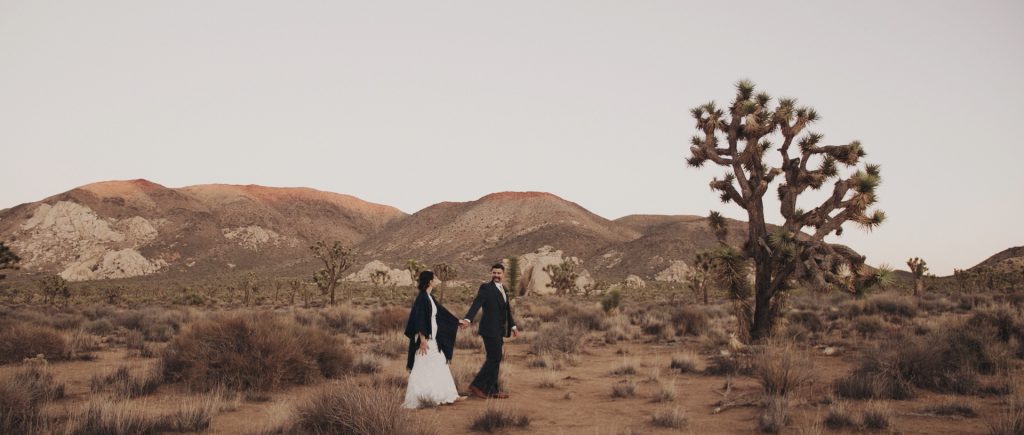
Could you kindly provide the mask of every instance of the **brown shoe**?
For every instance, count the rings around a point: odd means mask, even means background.
[[[499,392],[500,393],[495,393],[489,396],[492,398],[501,399],[505,399],[509,398],[509,393]]]
[[[487,398],[487,395],[481,390],[477,387],[473,385],[470,385],[470,391],[474,397],[485,399]]]

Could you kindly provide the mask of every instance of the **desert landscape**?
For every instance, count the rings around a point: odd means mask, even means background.
[[[0,1],[0,435],[154,435],[158,434],[325,435],[953,434],[1024,435],[1024,201],[1024,151],[1014,140],[1024,97],[1024,3],[1009,0],[861,2],[740,1],[734,2],[459,1],[331,2]]]

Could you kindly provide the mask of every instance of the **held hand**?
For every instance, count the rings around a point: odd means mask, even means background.
[[[428,350],[427,342],[423,341],[422,340],[417,353],[417,354],[422,355],[426,355]]]
[[[517,329],[513,329],[512,328],[511,333],[512,338],[516,338],[518,335],[519,334]]]
[[[468,327],[469,325],[469,321],[464,319],[459,321],[459,329],[464,329]]]

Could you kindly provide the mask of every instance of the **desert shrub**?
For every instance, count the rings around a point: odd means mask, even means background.
[[[43,424],[41,411],[43,406],[50,401],[59,399],[64,396],[64,384],[56,382],[49,371],[39,367],[31,366],[0,379],[0,433],[9,434],[26,434],[39,432]]]
[[[954,416],[968,418],[973,418],[978,416],[978,415],[974,407],[969,403],[952,401],[945,403],[927,406],[921,409],[921,413],[942,416]]]
[[[694,373],[698,371],[698,366],[700,363],[700,356],[691,351],[681,353],[671,356],[670,369],[679,371],[681,373]]]
[[[139,397],[154,393],[160,385],[162,376],[158,369],[149,371],[141,375],[136,375],[126,366],[122,366],[103,376],[97,375],[93,376],[90,383],[90,391],[94,393],[109,392],[117,399],[127,399]]]
[[[577,324],[563,322],[558,324],[549,324],[544,326],[536,337],[530,344],[530,352],[536,355],[577,353],[584,337],[585,331]]]
[[[361,312],[347,305],[339,305],[325,308],[319,312],[324,324],[336,332],[342,334],[350,335],[365,327],[367,320]]]
[[[0,364],[19,362],[26,358],[34,357],[42,353],[47,360],[56,360],[67,359],[70,355],[68,342],[64,335],[53,327],[30,324],[8,322],[0,325]]]
[[[71,332],[68,342],[68,347],[69,357],[73,359],[86,357],[92,352],[101,349],[100,338],[81,329]]]
[[[916,300],[909,297],[890,294],[879,294],[870,297],[864,301],[864,310],[866,314],[885,314],[896,317],[912,318],[918,314],[918,308]]]
[[[677,396],[674,382],[665,383],[657,382],[657,388],[651,400],[656,403],[667,402],[671,402],[676,400]]]
[[[409,309],[393,306],[379,308],[372,313],[368,324],[371,331],[377,333],[382,333],[398,331],[403,331],[406,325],[409,315]]]
[[[869,402],[862,414],[862,426],[871,430],[882,430],[890,427],[890,421],[893,415],[893,411],[887,404],[880,402]]]
[[[760,432],[767,433],[779,433],[792,421],[788,413],[788,397],[784,395],[767,394],[764,399],[764,408],[758,419],[758,423],[757,427]]]
[[[624,398],[633,397],[636,392],[636,383],[631,380],[625,380],[612,385],[611,398]]]
[[[708,364],[704,370],[704,375],[713,375],[717,376],[726,375],[752,375],[754,372],[754,364],[751,355],[739,353],[729,353],[725,354],[717,354],[710,357]]]
[[[595,307],[578,307],[571,305],[563,305],[557,312],[561,311],[564,316],[562,319],[571,326],[586,331],[604,331],[608,329],[609,323],[602,310]]]
[[[307,384],[316,379],[338,377],[351,369],[353,357],[346,344],[339,339],[319,329],[307,327],[273,316],[236,315],[232,316],[219,316],[197,322],[186,332],[176,337],[165,347],[161,356],[167,380],[184,382],[192,390],[208,391],[220,385],[237,390],[271,390],[286,384]]]
[[[68,424],[66,433],[70,435],[141,435],[154,434],[166,429],[164,419],[160,416],[151,414],[146,411],[146,404],[128,401],[112,401],[95,399],[88,402],[79,414],[73,416]]]
[[[825,328],[824,322],[819,314],[813,311],[793,311],[785,315],[791,325],[797,324],[802,326],[811,332],[822,332]]]
[[[693,335],[695,336],[703,334],[708,328],[708,320],[704,310],[698,307],[686,305],[681,307],[672,313],[670,320],[678,335]]]
[[[130,350],[142,350],[145,345],[145,338],[142,332],[137,330],[129,330],[125,335],[125,340],[126,348]]]
[[[110,335],[115,331],[116,327],[109,319],[103,318],[92,320],[84,324],[83,328],[90,333],[102,336]]]
[[[470,332],[467,330],[457,334],[455,346],[457,349],[478,350],[483,348],[483,342],[479,335]]]
[[[211,422],[213,417],[221,406],[219,396],[215,394],[207,394],[202,397],[183,401],[174,412],[164,418],[163,427],[166,431],[170,431],[182,433],[199,432],[204,431],[209,428]]]
[[[991,328],[1001,342],[1009,342],[1013,336],[1020,337],[1024,336],[1024,324],[1018,311],[1007,305],[1000,305],[995,307],[987,309],[982,309],[974,313],[968,321],[968,325],[977,326],[984,328]]]
[[[1024,434],[1024,396],[1019,391],[1010,398],[1006,408],[1002,409],[995,416],[990,418],[986,423],[989,435],[1017,435]]]
[[[637,374],[636,366],[631,363],[624,363],[613,370],[610,374],[614,376],[630,376]]]
[[[120,312],[113,316],[114,324],[129,330],[139,331],[147,341],[167,342],[180,331],[183,325],[190,320],[189,312],[177,309],[167,309],[154,307],[137,310],[128,310]]]
[[[857,427],[857,423],[852,416],[848,407],[844,402],[833,402],[830,406],[825,416],[824,421],[825,426],[833,430],[838,430],[846,428],[853,428]]]
[[[674,429],[684,429],[688,424],[688,420],[684,413],[678,408],[672,408],[674,409],[657,412],[653,415],[650,422],[653,426]]]
[[[778,334],[785,339],[795,342],[806,342],[811,338],[812,334],[802,323],[788,323]]]
[[[813,366],[810,357],[790,343],[771,340],[754,354],[754,374],[759,380],[765,393],[772,395],[789,395],[810,382],[813,371]]]
[[[355,362],[353,366],[353,371],[357,373],[379,373],[383,368],[381,359],[373,354],[362,354]]]
[[[865,338],[869,338],[873,336],[884,329],[885,322],[876,315],[862,315],[853,319],[853,329]]]
[[[619,306],[621,302],[621,293],[618,289],[614,289],[605,294],[605,295],[601,300],[601,305],[603,310],[607,313],[611,313],[616,310]]]
[[[417,424],[406,411],[401,408],[403,402],[400,390],[392,388],[384,388],[360,385],[356,380],[349,379],[321,386],[310,397],[295,408],[291,420],[281,432],[292,434],[306,433],[327,434],[360,434],[377,435],[436,434],[436,430]]]
[[[475,417],[470,425],[470,429],[474,431],[492,433],[508,428],[514,427],[523,428],[528,427],[531,421],[529,417],[523,414],[501,407],[491,405],[481,414]]]
[[[539,388],[548,389],[552,389],[558,387],[559,378],[554,372],[548,371],[542,378],[538,385]]]
[[[921,337],[900,335],[865,353],[865,358],[850,376],[839,380],[835,386],[838,395],[850,398],[862,398],[870,392],[870,398],[906,399],[914,396],[910,385],[938,392],[968,394],[976,391],[978,387],[977,373],[992,374],[1009,366],[1009,352],[999,346],[991,331],[962,324],[957,324],[939,329]]]

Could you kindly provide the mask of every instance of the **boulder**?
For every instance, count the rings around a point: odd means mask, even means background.
[[[624,281],[625,287],[632,289],[642,289],[646,287],[646,283],[643,279],[636,275],[629,275]]]
[[[557,290],[548,286],[551,281],[549,275],[543,270],[546,266],[559,264],[568,259],[578,261],[575,257],[563,257],[563,252],[550,246],[544,246],[531,253],[520,255],[519,260],[521,274],[517,292],[524,295],[535,294],[554,294]],[[586,285],[592,285],[594,281],[585,269],[578,269],[579,276],[576,281],[577,287],[581,289]]]
[[[684,261],[676,260],[671,263],[670,266],[655,275],[655,280],[663,282],[685,282],[691,269]]]
[[[378,271],[387,271],[389,278],[388,284],[394,284],[400,286],[411,286],[415,285],[407,270],[401,269],[392,269],[384,263],[378,260],[373,260],[365,265],[362,269],[346,277],[345,280],[355,282],[372,282],[371,276]]]

